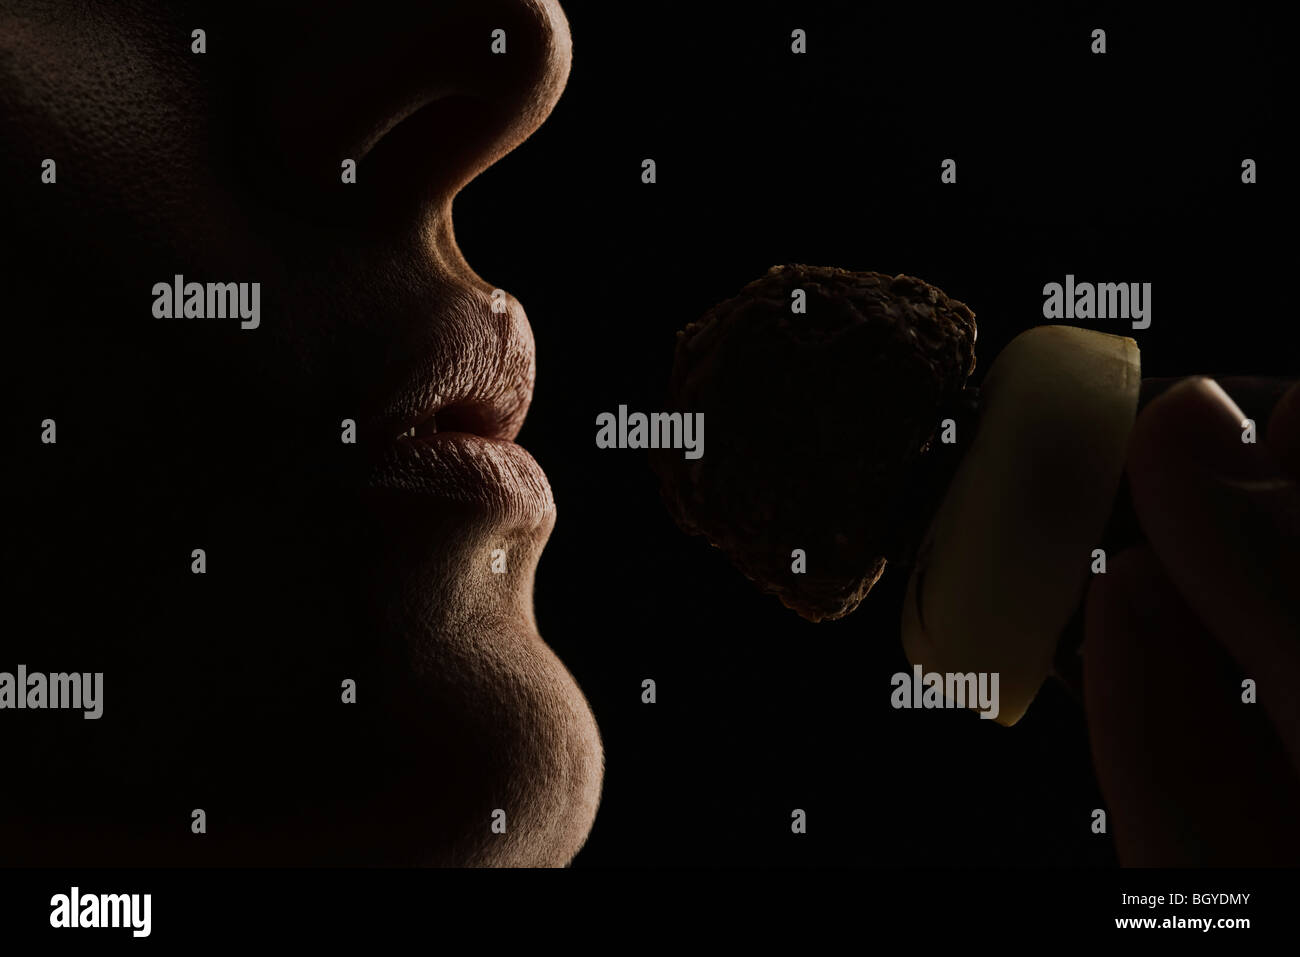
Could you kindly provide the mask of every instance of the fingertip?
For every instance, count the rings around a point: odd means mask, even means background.
[[[1249,677],[1283,688],[1300,674],[1300,609],[1295,584],[1300,573],[1300,485],[1285,476],[1274,452],[1238,420],[1240,408],[1210,379],[1183,380],[1151,402],[1138,418],[1129,451],[1128,475],[1134,511],[1161,569],[1203,626]],[[1260,701],[1295,758],[1300,763],[1300,698],[1274,690]],[[1294,387],[1279,402],[1268,426],[1271,434],[1282,435],[1297,422],[1299,398]]]
[[[1266,437],[1268,447],[1286,474],[1292,477],[1300,477],[1300,382],[1296,382],[1279,400],[1270,416]]]
[[[1128,463],[1130,478],[1139,486],[1157,482],[1165,476],[1185,474],[1192,469],[1221,480],[1260,480],[1279,476],[1279,468],[1272,452],[1257,434],[1257,426],[1217,381],[1201,376],[1193,376],[1182,380],[1151,401],[1137,418],[1130,440]]]

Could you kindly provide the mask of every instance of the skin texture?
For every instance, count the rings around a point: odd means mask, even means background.
[[[104,718],[94,722],[59,712],[6,712],[0,742],[13,774],[0,797],[0,864],[343,864],[565,866],[586,840],[599,800],[604,758],[595,719],[573,678],[539,636],[532,609],[533,571],[556,518],[553,498],[536,465],[495,443],[517,434],[533,392],[533,338],[522,306],[507,294],[504,313],[489,310],[492,289],[461,257],[450,213],[456,191],[527,137],[548,116],[567,80],[571,56],[567,23],[557,3],[534,0],[435,1],[377,14],[369,4],[285,5],[241,13],[229,5],[0,3],[0,188],[8,214],[3,246],[14,331],[4,355],[7,442],[15,449],[5,507],[4,598],[10,621],[0,634],[0,670],[104,671]],[[150,288],[178,273],[191,280],[261,282],[262,326],[242,331],[237,320],[154,320]],[[395,436],[435,404],[439,428],[487,437],[387,466]],[[37,442],[43,418],[58,421],[58,445]],[[39,183],[43,158],[57,159],[57,185]],[[505,29],[508,55],[490,56],[490,33]],[[190,574],[191,549],[206,549],[208,573]],[[340,163],[357,160],[357,185],[340,184]],[[339,441],[343,418],[357,421],[356,446]],[[208,834],[191,834],[192,809],[206,811]],[[207,30],[207,54],[191,53],[193,28]],[[340,703],[342,680],[357,681],[357,704]],[[507,573],[490,572],[490,552],[504,547]],[[505,811],[506,833],[490,830],[494,810]]]
[[[1084,689],[1094,760],[1111,815],[1120,863],[1141,866],[1223,866],[1294,865],[1300,857],[1300,701],[1294,693],[1300,678],[1300,480],[1300,386],[1293,387],[1280,398],[1256,444],[1242,443],[1243,412],[1214,380],[1192,377],[1150,402],[1139,416],[1130,442],[1127,469],[1135,511],[1147,541],[1118,555],[1105,576],[1094,576],[1085,610]],[[1242,704],[1242,679],[1255,680],[1258,704]]]

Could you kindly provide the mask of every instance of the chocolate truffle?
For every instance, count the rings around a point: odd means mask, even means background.
[[[669,448],[650,452],[670,514],[685,532],[707,536],[750,579],[808,620],[835,619],[852,612],[883,573],[886,561],[905,555],[927,469],[920,466],[937,442],[942,418],[972,404],[964,386],[975,365],[976,324],[971,309],[918,278],[804,265],[776,266],[678,333],[668,398],[669,409],[703,413],[709,436],[705,455],[694,461]],[[796,571],[796,549],[803,550],[804,571]]]

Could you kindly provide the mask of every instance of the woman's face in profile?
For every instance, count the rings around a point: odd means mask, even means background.
[[[0,851],[5,863],[567,864],[587,837],[599,797],[603,757],[594,718],[572,677],[539,636],[532,612],[532,574],[556,516],[550,489],[537,464],[514,443],[533,394],[533,334],[506,276],[481,279],[464,260],[453,236],[452,198],[464,184],[531,134],[558,101],[570,67],[569,32],[559,5],[548,0],[443,0],[380,13],[373,4],[281,4],[242,14],[226,4],[4,2],[0,2],[0,119],[10,341],[5,351],[11,487],[4,575],[15,626],[0,636],[0,671],[103,672],[103,716],[13,711],[0,726],[0,745],[24,762],[0,799]]]

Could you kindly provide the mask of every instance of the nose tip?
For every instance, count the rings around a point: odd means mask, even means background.
[[[446,0],[373,10],[367,5],[329,6],[328,14],[312,13],[312,26],[283,60],[269,83],[265,121],[280,178],[306,193],[304,201],[324,201],[336,209],[395,206],[408,210],[449,197],[528,137],[548,116],[565,86],[571,62],[571,43],[567,20],[556,0]],[[346,183],[346,161],[355,163],[355,184]]]

